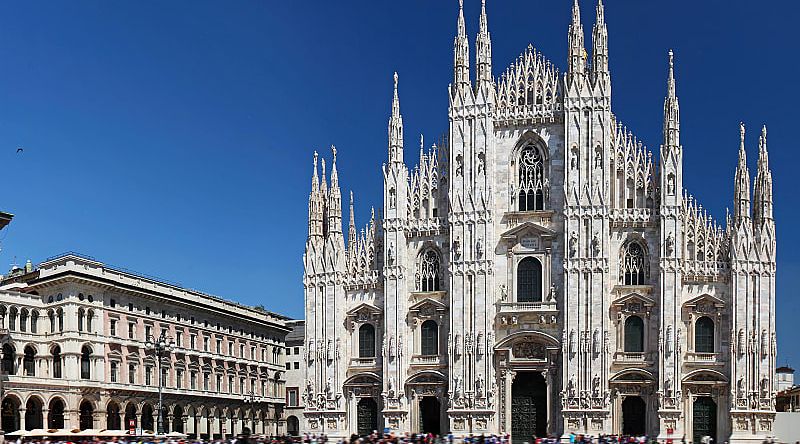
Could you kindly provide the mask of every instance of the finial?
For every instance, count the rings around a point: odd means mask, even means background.
[[[336,160],[337,150],[335,146],[336,145],[331,145],[331,147],[333,158],[333,163],[335,166]]]
[[[316,171],[318,160],[318,152],[315,150],[313,154],[313,159],[315,169]]]
[[[420,134],[420,149],[421,153],[424,148],[424,135],[422,134]]]
[[[459,0],[459,8],[463,10],[463,0]]]
[[[354,195],[352,189],[350,192],[350,201],[351,207],[353,206],[354,202]]]
[[[322,175],[324,179],[325,176],[326,178],[326,162],[324,156],[321,160]]]
[[[766,143],[767,133],[767,127],[765,123],[762,127],[762,137]]]
[[[671,69],[673,67],[673,63],[674,53],[672,49],[670,49],[668,53],[669,55],[669,63]]]
[[[745,124],[742,122],[740,122],[740,140],[742,148],[744,146],[745,136]]]
[[[397,91],[398,87],[398,74],[395,70],[393,78],[394,80],[394,88],[395,92]]]

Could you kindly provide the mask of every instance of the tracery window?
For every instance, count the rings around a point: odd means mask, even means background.
[[[439,273],[440,267],[439,256],[435,250],[432,249],[425,251],[420,259],[419,269],[418,286],[419,291],[425,292],[438,291],[440,290],[439,279]]]
[[[518,207],[519,211],[540,211],[544,209],[545,188],[544,167],[544,160],[541,151],[534,144],[529,144],[522,149],[519,155],[518,166]]]
[[[374,358],[376,353],[375,338],[375,329],[373,325],[369,324],[364,324],[359,329],[359,358]]]
[[[641,317],[637,316],[630,316],[625,320],[624,331],[624,351],[632,353],[642,353],[644,350],[644,323]]]
[[[645,285],[648,277],[649,279],[649,262],[644,249],[640,243],[636,242],[631,242],[622,248],[620,256],[620,269],[623,285]]]
[[[536,259],[532,257],[527,257],[520,262],[517,267],[517,289],[516,302],[542,302],[542,267],[540,262]]]
[[[714,328],[715,330],[714,322],[709,317],[703,316],[696,321],[695,328],[695,351],[699,353],[715,353],[714,340]]]
[[[426,320],[421,327],[421,355],[428,356],[438,355],[438,326],[436,322],[432,320]]]

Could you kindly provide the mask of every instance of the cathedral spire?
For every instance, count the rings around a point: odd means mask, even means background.
[[[747,167],[747,163],[745,145],[745,127],[743,123],[740,123],[740,143],[738,163],[735,175],[735,191],[734,222],[737,224],[750,219],[750,184],[749,171]]]
[[[355,224],[354,207],[354,195],[352,191],[350,191],[349,221],[348,240],[348,250],[352,253],[355,251],[357,238],[356,228]]]
[[[322,235],[322,216],[321,218],[322,212],[319,184],[318,167],[318,153],[314,150],[313,165],[313,172],[311,190],[309,195],[308,210],[308,233],[309,239],[317,237]]]
[[[482,0],[481,12],[479,24],[479,32],[476,39],[476,51],[477,87],[479,89],[485,86],[493,87],[492,66],[492,50],[491,37],[488,28],[488,21],[486,11],[486,0]]]
[[[680,116],[679,103],[676,94],[676,86],[674,74],[674,55],[672,49],[669,52],[669,69],[667,87],[667,94],[664,104],[664,121],[663,125],[664,147],[671,150],[680,150]]]
[[[396,71],[394,74],[394,89],[391,115],[388,128],[389,142],[389,162],[392,164],[403,162],[403,125],[402,116],[400,113],[400,108],[398,90],[398,75]]]
[[[339,187],[338,172],[336,164],[336,157],[337,151],[335,146],[331,146],[332,154],[331,179],[330,190],[328,194],[327,216],[328,220],[328,233],[342,233],[342,215],[341,192]]]
[[[607,76],[609,72],[608,59],[608,36],[607,27],[604,18],[604,6],[602,0],[598,0],[598,4],[596,8],[596,22],[593,29],[593,53],[592,68],[597,79],[603,76]]]
[[[467,39],[463,8],[463,0],[459,0],[459,12],[457,26],[457,34],[454,43],[454,86],[455,90],[462,88],[467,89],[470,84],[469,61],[469,48]]]
[[[580,13],[580,8],[578,0],[574,0],[572,11],[572,20],[569,29],[569,36],[568,40],[569,52],[569,67],[568,72],[572,74],[583,74],[585,71],[587,55],[584,43],[584,36]]]
[[[762,223],[773,219],[772,179],[772,175],[769,167],[769,163],[767,145],[767,130],[765,125],[759,138],[759,153],[756,177],[755,179],[753,199],[754,203],[753,208],[753,216],[754,222],[758,225]]]

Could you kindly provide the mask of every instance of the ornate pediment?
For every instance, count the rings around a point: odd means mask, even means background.
[[[442,302],[438,300],[430,298],[423,298],[409,308],[409,314],[415,318],[419,319],[422,318],[434,318],[443,316],[447,311],[448,307]]]
[[[356,323],[377,322],[382,318],[383,311],[378,307],[368,303],[362,303],[346,312],[348,324],[352,329]]]
[[[649,315],[655,302],[652,298],[647,295],[634,292],[617,298],[612,304],[612,309],[621,313],[644,313]]]
[[[703,294],[684,303],[684,307],[691,313],[702,314],[717,315],[722,311],[725,306],[725,302],[717,297],[707,294]]]
[[[508,230],[501,234],[501,238],[504,240],[515,240],[527,236],[539,236],[547,238],[555,237],[556,232],[548,228],[530,221],[526,221]]]

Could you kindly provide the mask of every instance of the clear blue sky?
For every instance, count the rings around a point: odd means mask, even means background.
[[[73,250],[116,264],[249,304],[260,304],[291,316],[302,316],[303,298],[301,281],[312,152],[337,144],[342,187],[356,190],[358,225],[366,222],[370,205],[379,203],[393,71],[398,70],[409,160],[415,158],[420,132],[430,140],[447,130],[447,86],[450,81],[457,2],[441,0],[374,1],[119,1],[23,2],[6,0],[0,3],[0,157],[4,180],[0,209],[17,214],[11,226],[1,233],[0,268]],[[800,346],[794,326],[800,306],[795,290],[800,282],[799,233],[790,226],[799,217],[796,172],[798,86],[797,8],[784,2],[606,0],[615,114],[656,152],[660,141],[668,48],[675,48],[685,162],[685,185],[718,219],[724,220],[725,208],[731,206],[740,119],[747,123],[750,166],[754,172],[758,127],[767,122],[774,179],[779,256],[779,344],[781,361],[800,365]],[[494,46],[494,71],[497,76],[530,42],[563,69],[571,1],[489,0],[489,17]],[[466,0],[467,25],[472,44],[477,26],[479,0]],[[587,44],[594,19],[594,3],[582,0]]]

